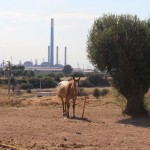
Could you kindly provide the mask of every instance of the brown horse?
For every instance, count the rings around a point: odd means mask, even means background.
[[[69,100],[72,99],[73,101],[73,117],[75,117],[75,105],[77,97],[78,91],[79,82],[80,78],[76,79],[74,77],[68,81],[61,81],[58,86],[57,92],[57,96],[60,97],[61,101],[62,101],[63,109],[63,114],[65,117],[66,115],[68,119],[69,117],[69,109],[70,105]]]

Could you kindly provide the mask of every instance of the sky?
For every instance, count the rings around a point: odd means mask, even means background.
[[[64,47],[67,46],[67,64],[69,64],[74,68],[78,67],[86,69],[92,68],[92,66],[87,58],[86,48],[87,38],[90,30],[93,24],[95,19],[101,17],[105,14],[126,14],[137,15],[141,19],[148,19],[150,16],[150,0],[0,0],[0,65],[3,60],[7,61],[11,60],[13,64],[18,64],[21,59],[22,64],[25,61],[33,61],[34,64],[36,59],[40,65],[44,61],[48,61],[48,45],[50,45],[50,22],[51,18],[54,18],[54,63],[56,63],[56,46],[60,47],[59,48],[59,63],[64,64]]]

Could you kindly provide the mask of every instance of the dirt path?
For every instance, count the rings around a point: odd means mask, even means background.
[[[101,105],[87,103],[85,113],[85,118],[81,119],[82,110],[82,106],[77,106],[76,113],[77,119],[64,119],[62,115],[62,110],[61,105],[55,106],[39,107],[9,108],[0,108],[0,150],[64,150],[80,149],[85,150],[150,150],[150,118],[137,118],[133,119],[129,117],[125,117],[121,115],[121,109],[113,104]],[[72,112],[72,109],[69,111]]]

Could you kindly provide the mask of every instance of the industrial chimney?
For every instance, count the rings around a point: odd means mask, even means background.
[[[58,45],[56,48],[56,64],[58,64]]]
[[[64,66],[67,65],[67,47],[65,45],[64,54]]]
[[[50,66],[50,46],[48,46],[48,63]]]
[[[54,65],[54,20],[52,17],[51,22],[51,27],[50,40],[50,67],[53,67]]]

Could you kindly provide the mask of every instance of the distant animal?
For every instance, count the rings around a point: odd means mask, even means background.
[[[69,109],[70,105],[69,100],[72,99],[73,101],[73,117],[75,117],[75,106],[77,97],[79,84],[80,78],[80,77],[77,79],[76,80],[73,76],[73,78],[67,81],[62,81],[58,84],[57,95],[61,100],[62,101],[63,111],[63,116],[67,116],[65,117],[69,118]]]

